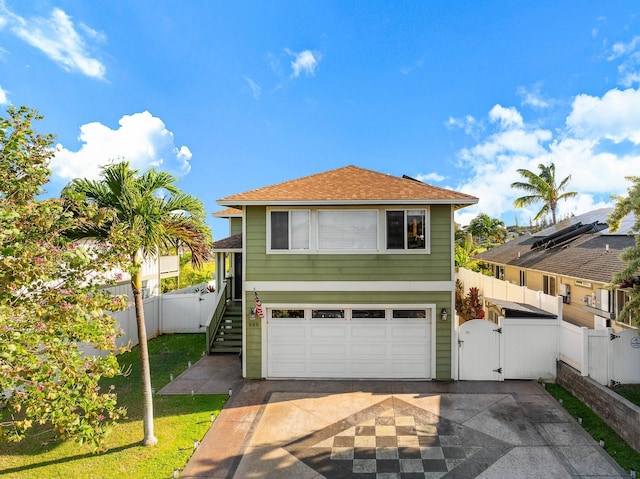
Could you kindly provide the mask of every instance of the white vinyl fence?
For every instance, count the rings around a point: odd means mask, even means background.
[[[472,287],[478,287],[481,297],[528,304],[557,315],[557,320],[526,318],[500,318],[495,331],[500,330],[499,356],[500,379],[522,379],[551,378],[556,376],[555,360],[561,360],[576,369],[584,376],[588,376],[602,385],[610,385],[620,383],[640,383],[640,337],[637,330],[627,330],[615,333],[611,328],[601,329],[590,329],[573,325],[562,320],[562,298],[551,296],[461,268],[456,277],[463,282],[465,291]],[[468,377],[470,369],[477,368],[477,361],[482,361],[483,357],[461,356],[459,352],[459,372],[461,377]],[[462,340],[458,344],[460,350],[470,345],[464,344],[473,337],[474,326],[465,323],[455,330],[455,340]],[[485,357],[495,356],[491,353],[485,353]],[[492,371],[499,367],[494,365]],[[479,377],[484,373],[478,372]]]
[[[143,301],[144,307],[146,329],[148,338],[152,338],[162,334],[181,333],[204,333],[205,325],[213,313],[216,302],[216,293],[209,292],[204,284],[149,298]],[[127,310],[110,314],[118,321],[123,332],[122,336],[116,341],[119,346],[128,346],[132,347],[138,344],[138,340],[135,307],[131,306]]]

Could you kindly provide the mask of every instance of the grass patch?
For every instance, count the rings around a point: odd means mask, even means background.
[[[640,385],[619,385],[613,389],[616,393],[638,406],[640,406]]]
[[[564,388],[556,384],[551,384],[547,383],[545,386],[547,390],[552,396],[558,400],[562,399],[564,408],[575,418],[582,418],[582,427],[597,441],[604,440],[604,447],[607,452],[621,467],[627,471],[633,470],[640,471],[640,454],[632,448],[596,414],[588,407]]]
[[[184,468],[193,451],[193,440],[202,438],[210,425],[210,414],[218,414],[227,399],[227,395],[154,396],[155,435],[160,442],[154,447],[144,447],[139,444],[143,437],[142,416],[142,397],[140,390],[139,352],[137,347],[119,356],[121,367],[132,369],[128,376],[103,380],[102,387],[115,384],[119,405],[127,407],[127,418],[122,419],[105,441],[108,451],[94,455],[88,447],[81,446],[73,441],[61,441],[50,431],[36,430],[20,443],[2,443],[0,455],[0,476],[4,479],[32,477],[42,479],[84,479],[88,478],[167,479],[172,478],[174,467]],[[168,383],[170,374],[176,376],[186,369],[189,361],[195,363],[201,356],[205,348],[205,338],[203,334],[163,335],[149,342],[152,385],[156,391]]]

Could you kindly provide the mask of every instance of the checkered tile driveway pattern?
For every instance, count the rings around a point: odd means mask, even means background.
[[[444,477],[474,477],[484,470],[513,447],[501,441],[452,422],[427,411],[415,407],[397,398],[390,398],[299,440],[286,445],[284,449],[328,479],[356,478],[367,479],[438,479]],[[455,469],[455,475],[446,475]]]
[[[445,479],[610,479],[628,476],[563,408],[535,381],[473,382],[295,381],[246,381],[234,394],[213,424],[180,476],[184,479]],[[194,388],[190,382],[185,388]]]

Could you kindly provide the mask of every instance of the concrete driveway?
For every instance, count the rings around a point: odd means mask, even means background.
[[[348,381],[247,381],[236,383],[233,395],[197,449],[180,477],[185,478],[345,479],[350,478],[384,479],[479,478],[615,478],[628,476],[606,453],[537,382],[521,381],[493,382],[414,382]],[[228,379],[219,388],[226,392]]]

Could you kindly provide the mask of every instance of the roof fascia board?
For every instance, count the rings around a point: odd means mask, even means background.
[[[476,204],[478,200],[463,200],[459,199],[443,200],[430,200],[426,199],[418,200],[361,200],[357,201],[349,200],[311,200],[293,201],[289,200],[285,201],[235,201],[217,200],[217,203],[222,206],[234,206],[238,205],[247,206],[333,206],[356,205],[462,205],[469,205]]]

